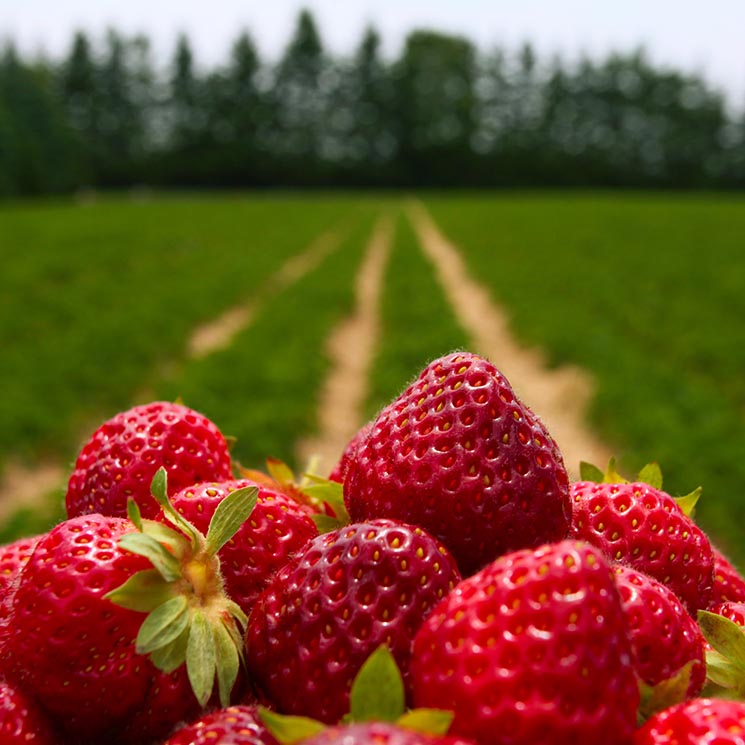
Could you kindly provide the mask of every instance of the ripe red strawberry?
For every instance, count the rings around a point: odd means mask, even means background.
[[[211,519],[217,507],[230,492],[249,486],[256,486],[259,490],[257,503],[249,518],[219,552],[223,577],[228,594],[247,614],[260,593],[279,569],[318,532],[306,508],[282,493],[248,479],[219,482],[209,482],[187,487],[172,497],[173,507],[205,535]]]
[[[737,602],[725,602],[712,606],[709,610],[713,613],[725,617],[739,626],[745,628],[745,603]]]
[[[589,542],[598,547],[612,560],[626,564],[656,579],[671,588],[679,597],[688,611],[695,616],[696,610],[708,607],[712,591],[714,562],[711,546],[706,536],[683,511],[672,496],[643,482],[621,483],[599,483],[581,481],[571,484],[573,511],[573,534],[578,538]]]
[[[635,725],[639,695],[621,600],[612,571],[600,551],[586,543],[569,540],[506,554],[463,582],[432,612],[415,637],[411,669],[414,705],[455,711],[455,717],[449,733],[471,738],[483,745],[531,745],[549,742],[553,745],[628,745]]]
[[[635,670],[640,679],[649,686],[654,686],[671,678],[687,664],[692,663],[686,697],[694,697],[701,692],[706,678],[705,659],[705,641],[698,625],[684,608],[676,595],[667,587],[649,576],[625,566],[617,564],[613,567],[628,625],[628,631],[632,644]]]
[[[26,743],[33,745],[54,745],[60,742],[44,712],[40,709],[36,703],[14,685],[0,678],[0,742],[4,745],[19,745]]]
[[[342,484],[350,462],[361,443],[365,440],[372,429],[373,425],[373,421],[370,421],[357,431],[357,432],[345,447],[339,460],[329,475],[328,479]]]
[[[134,641],[144,618],[142,613],[117,606],[102,596],[124,583],[137,572],[151,567],[147,559],[119,548],[117,540],[136,529],[128,520],[94,514],[64,521],[39,540],[36,549],[22,571],[13,601],[10,619],[12,629],[5,646],[10,673],[68,734],[89,743],[100,737],[113,738],[131,718],[142,713],[162,674],[144,657],[136,652]],[[175,722],[194,711],[196,702],[192,694],[181,698]],[[162,733],[156,729],[148,733],[149,739]],[[178,674],[185,677],[183,668]]]
[[[210,712],[199,719],[177,730],[162,745],[215,745],[220,742],[229,745],[277,745],[275,738],[269,733],[259,717],[255,706],[238,705]]]
[[[471,741],[457,737],[428,734],[405,728],[392,723],[372,721],[327,728],[320,733],[303,741],[303,745],[474,745]]]
[[[68,518],[98,512],[111,516],[126,517],[128,497],[134,497],[144,517],[155,517],[160,508],[150,495],[150,483],[159,467],[164,466],[167,471],[171,493],[198,482],[226,480],[232,478],[231,461],[226,441],[216,426],[204,416],[182,405],[164,402],[153,402],[118,414],[97,429],[79,454],[67,487],[66,502]]]
[[[383,643],[393,652],[406,680],[413,635],[429,611],[461,578],[448,550],[423,530],[387,519],[352,524],[313,539],[275,577],[256,602],[250,616],[246,640],[247,663],[252,680],[280,712],[310,716],[328,723],[336,723],[349,709],[349,692],[353,679],[368,656]]]
[[[9,544],[0,547],[0,594],[5,594],[8,588],[14,581],[33,552],[41,536],[37,536],[21,538]]]
[[[712,594],[710,603],[713,605],[728,602],[745,603],[745,579],[721,552],[716,548],[712,546],[714,559],[714,580]]]
[[[694,699],[666,709],[650,718],[636,733],[633,741],[634,745],[745,745],[745,703],[720,699]]]
[[[571,506],[569,500],[567,475],[559,449],[535,414],[517,398],[508,381],[490,362],[473,354],[455,353],[432,362],[412,385],[378,415],[370,433],[351,458],[344,482],[344,496],[352,521],[383,517],[392,518],[422,526],[451,549],[463,574],[469,574],[505,552],[565,538],[570,524]]]

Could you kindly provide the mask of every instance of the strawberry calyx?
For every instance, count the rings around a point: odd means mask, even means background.
[[[710,694],[722,696],[722,688],[727,698],[745,700],[745,634],[742,627],[724,616],[704,610],[698,610],[698,623],[706,640],[711,648],[706,650],[706,662],[707,680]]]
[[[691,681],[692,672],[696,661],[692,659],[668,678],[653,686],[643,682],[639,681],[640,701],[638,713],[639,724],[641,724],[656,713],[686,700]]]
[[[392,654],[386,645],[381,645],[367,659],[360,669],[352,684],[350,695],[350,711],[341,720],[341,725],[366,722],[388,722],[403,728],[431,735],[446,735],[453,719],[453,712],[427,708],[406,709],[403,678]],[[295,745],[326,730],[328,725],[309,717],[284,715],[259,706],[259,716],[269,731],[281,745]]]
[[[266,461],[267,472],[245,468],[239,465],[238,470],[241,476],[252,480],[282,493],[299,503],[312,509],[311,517],[320,533],[327,533],[351,522],[344,500],[342,484],[313,473],[314,464],[312,460],[299,479],[286,463],[277,458],[269,457]]]
[[[138,531],[125,534],[119,541],[119,547],[148,559],[154,567],[139,572],[104,597],[121,607],[147,613],[136,638],[136,652],[149,656],[155,666],[168,674],[185,663],[189,680],[195,696],[203,707],[212,694],[216,678],[221,705],[227,706],[243,660],[243,635],[247,622],[246,614],[225,593],[218,552],[249,516],[257,501],[258,489],[252,486],[231,492],[219,505],[212,518],[206,536],[201,533],[175,509],[168,498],[166,470],[160,467],[151,484],[151,493],[161,507],[165,518],[171,525],[143,518],[134,499],[128,501],[128,516]]]
[[[632,483],[618,472],[615,458],[611,457],[605,471],[590,463],[584,461],[580,461],[580,480],[596,483],[617,484]],[[650,462],[643,467],[632,481],[644,483],[659,491],[663,489],[663,478],[661,469],[658,463]],[[688,494],[673,498],[686,516],[690,518],[694,517],[695,507],[702,493],[702,487],[699,486]]]

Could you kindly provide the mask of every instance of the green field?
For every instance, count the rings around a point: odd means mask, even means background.
[[[0,387],[0,467],[11,460],[71,462],[86,433],[117,411],[149,397],[182,398],[239,439],[235,452],[241,462],[256,466],[270,453],[293,461],[293,442],[315,428],[315,395],[328,366],[323,340],[353,305],[352,283],[377,216],[394,216],[396,229],[381,305],[382,342],[375,352],[367,414],[372,414],[433,357],[468,343],[418,247],[401,198],[277,195],[156,197],[144,202],[112,196],[93,203],[34,203],[0,206]],[[543,346],[553,364],[578,363],[595,377],[596,393],[589,416],[595,429],[617,452],[623,466],[633,471],[649,459],[661,462],[670,492],[679,493],[704,485],[698,518],[740,562],[745,559],[745,199],[718,195],[615,194],[506,194],[428,195],[423,201],[441,230],[460,248],[471,271],[509,311],[516,334],[528,344]],[[189,359],[188,340],[195,327],[250,299],[257,307],[251,322],[227,347],[201,359]],[[279,268],[329,230],[338,237],[336,248],[295,282],[282,288],[271,282]],[[4,537],[37,528],[50,518],[42,515],[5,526]]]

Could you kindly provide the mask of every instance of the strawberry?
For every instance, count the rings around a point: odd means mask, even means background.
[[[199,719],[177,730],[162,745],[214,745],[218,743],[233,745],[279,745],[268,731],[258,716],[256,706],[237,705],[209,712]]]
[[[685,697],[694,697],[700,693],[705,681],[705,641],[698,625],[683,607],[677,596],[667,587],[649,576],[625,566],[616,564],[613,568],[628,626],[628,633],[632,643],[634,666],[639,679],[649,686],[653,687],[670,679],[688,665],[688,677],[684,692]]]
[[[227,442],[217,427],[203,415],[180,404],[161,402],[153,402],[118,414],[99,427],[81,450],[68,483],[66,502],[68,518],[97,512],[111,516],[126,517],[128,496],[134,498],[145,517],[152,518],[158,513],[158,505],[150,496],[150,483],[159,467],[164,466],[168,473],[171,493],[198,482],[226,480],[232,477],[232,467]]]
[[[721,551],[712,546],[714,559],[714,580],[712,594],[710,601],[712,605],[727,602],[733,602],[740,603],[745,602],[745,579],[730,562]]]
[[[339,460],[330,473],[328,479],[339,483],[343,483],[349,464],[361,443],[365,440],[372,429],[373,425],[373,421],[370,421],[357,431],[357,432],[345,447]]]
[[[639,697],[625,617],[612,570],[600,551],[586,543],[568,540],[531,549],[525,549],[502,556],[476,574],[462,581],[433,611],[415,636],[411,668],[414,705],[455,711],[450,733],[474,739],[482,745],[530,745],[549,742],[553,745],[615,745],[629,742],[634,728]]]
[[[712,592],[714,563],[711,545],[702,530],[690,519],[672,496],[644,482],[594,483],[587,480],[571,484],[573,511],[573,535],[598,547],[612,560],[626,564],[650,576],[666,585],[677,594],[690,614],[695,614],[698,609],[708,607]]]
[[[235,621],[245,626],[245,615],[224,595],[218,552],[251,511],[258,490],[251,488],[233,491],[216,510],[205,537],[179,515],[168,501],[165,468],[160,468],[153,481],[152,494],[175,528],[141,518],[133,499],[129,502],[130,520],[93,513],[66,520],[41,538],[19,577],[9,616],[10,631],[4,647],[9,673],[45,708],[68,736],[86,744],[101,741],[147,742],[167,734],[176,722],[195,716],[208,701],[217,677],[221,702],[226,706],[238,674],[241,636]]]
[[[475,745],[470,741],[462,738],[442,735],[437,736],[405,728],[392,723],[372,721],[326,728],[320,733],[302,741],[303,745]]]
[[[248,479],[219,482],[209,482],[187,487],[173,496],[171,501],[176,510],[202,532],[206,533],[211,519],[218,505],[231,491],[255,485],[259,490],[257,503],[249,519],[222,548],[219,553],[223,577],[228,594],[247,614],[256,598],[277,571],[318,532],[305,507],[284,494]]]
[[[449,551],[422,529],[391,520],[377,520],[349,525],[314,538],[275,577],[256,602],[250,615],[246,641],[248,671],[261,692],[283,713],[308,715],[332,724],[348,711],[351,682],[367,657],[382,643],[390,647],[406,678],[413,635],[429,611],[461,578]]]
[[[745,628],[745,603],[739,602],[722,602],[709,608],[710,612],[724,617],[741,627]]]
[[[5,745],[20,745],[25,742],[34,745],[54,745],[60,741],[44,712],[26,695],[14,685],[0,678],[0,741]]]
[[[24,537],[4,546],[0,546],[0,593],[4,594],[13,583],[23,567],[28,561],[36,546],[41,536]]]
[[[681,703],[664,710],[651,717],[636,733],[633,741],[634,745],[745,745],[745,703],[720,699],[701,698]]]
[[[486,359],[461,351],[433,361],[410,387],[377,415],[370,432],[351,457],[344,483],[344,496],[352,521],[388,517],[421,526],[448,546],[463,573],[470,574],[503,553],[564,538],[569,530],[571,510],[566,470],[559,449],[539,419],[517,397],[505,377]]]

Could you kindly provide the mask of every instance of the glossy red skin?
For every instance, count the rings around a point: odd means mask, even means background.
[[[162,745],[215,745],[220,742],[229,745],[277,745],[277,741],[266,729],[259,717],[255,706],[237,705],[211,712],[176,731]]]
[[[358,431],[345,447],[339,460],[329,475],[327,479],[343,484],[345,475],[352,458],[361,444],[367,437],[372,428],[374,422],[368,422]]]
[[[0,742],[4,745],[19,745],[27,743],[31,745],[57,745],[61,742],[44,712],[36,705],[34,701],[13,684],[0,679]]]
[[[740,603],[745,602],[745,579],[721,552],[713,546],[714,564],[714,581],[710,604],[717,605],[726,602],[733,602]]]
[[[470,740],[449,736],[438,736],[430,735],[397,726],[391,723],[381,722],[367,722],[327,728],[320,733],[304,741],[304,745],[475,745]]]
[[[318,531],[306,508],[285,495],[248,479],[214,482],[186,487],[172,498],[173,506],[206,536],[210,521],[218,505],[231,491],[255,485],[259,490],[257,503],[249,518],[218,553],[226,589],[231,598],[248,614],[256,599],[275,573],[310,540],[318,535]]]
[[[127,517],[127,497],[134,497],[144,517],[155,518],[160,508],[150,493],[151,481],[157,469],[164,465],[168,474],[168,489],[170,496],[187,486],[204,481],[220,481],[232,478],[232,466],[227,444],[219,429],[203,415],[182,405],[166,402],[153,402],[118,414],[100,426],[82,449],[68,483],[66,505],[68,518],[97,512],[111,516]]]
[[[22,568],[26,564],[41,536],[37,535],[32,537],[24,537],[6,545],[0,546],[0,594],[4,593],[11,584]]]
[[[732,621],[738,625],[745,628],[745,603],[733,602],[725,602],[713,606],[710,608],[710,612],[720,615]]]
[[[70,519],[58,525],[42,538],[22,571],[13,601],[10,620],[12,630],[5,647],[11,674],[69,735],[86,743],[115,741],[131,719],[140,717],[139,728],[151,738],[165,733],[159,720],[150,730],[146,708],[163,680],[163,674],[135,650],[134,641],[145,614],[117,606],[102,596],[124,583],[135,572],[152,567],[146,559],[118,548],[117,541],[121,536],[136,529],[128,520],[93,514]],[[182,690],[179,709],[172,711],[174,722],[193,712],[195,698],[184,694]],[[183,667],[177,674],[185,678]],[[147,738],[141,737],[134,741],[145,742]]]
[[[464,576],[472,573],[503,553],[566,538],[571,518],[567,473],[558,447],[538,418],[516,397],[508,381],[490,362],[473,354],[455,353],[432,362],[412,385],[377,416],[370,433],[352,456],[344,481],[345,502],[353,521],[385,517],[420,525],[444,543],[452,551]]]
[[[599,550],[583,542],[564,541],[505,555],[461,583],[431,614],[415,636],[411,670],[414,705],[455,711],[450,734],[471,738],[483,745],[531,745],[549,742],[553,745],[628,745],[635,725],[639,694],[621,600],[611,568]]]
[[[690,614],[695,615],[698,609],[706,609],[710,602],[713,584],[714,560],[711,546],[705,534],[681,509],[671,496],[644,483],[613,484],[586,482],[576,482],[571,485],[573,509],[572,533],[577,538],[588,541],[599,548],[611,559],[641,571],[668,586],[681,600]]]
[[[422,620],[461,578],[454,560],[445,547],[421,529],[387,519],[349,525],[315,538],[278,573],[253,607],[246,637],[246,652],[249,676],[274,707],[284,713],[309,716],[327,723],[336,723],[349,709],[349,691],[353,680],[366,658],[382,644],[388,644],[407,682],[412,639]]]
[[[632,745],[745,745],[745,703],[720,699],[694,699],[676,705],[654,715],[636,732]]]
[[[670,678],[688,663],[693,662],[687,697],[692,698],[701,692],[706,679],[705,660],[705,640],[698,625],[685,609],[679,599],[669,588],[645,574],[621,565],[614,565],[614,570],[628,624],[628,632],[632,643],[635,670],[642,681],[652,686]]]

